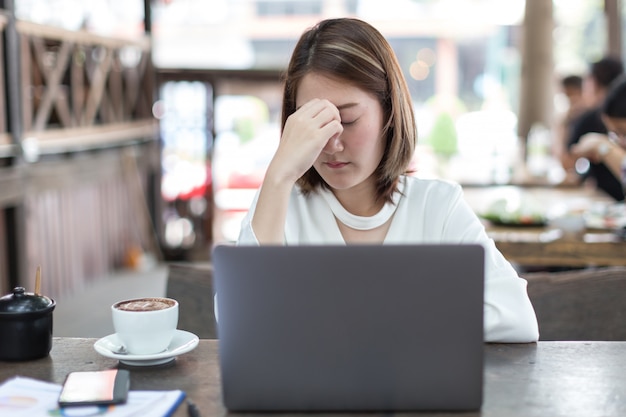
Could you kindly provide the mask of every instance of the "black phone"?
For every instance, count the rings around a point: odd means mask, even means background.
[[[121,369],[110,369],[112,370],[92,371],[82,371],[70,372],[66,377],[58,401],[60,407],[92,405],[105,405],[125,403],[127,399],[130,382],[130,371]]]

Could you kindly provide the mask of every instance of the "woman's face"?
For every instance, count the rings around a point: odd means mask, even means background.
[[[330,139],[313,165],[316,170],[328,185],[336,191],[349,189],[358,185],[375,186],[376,180],[373,174],[381,161],[384,151],[384,141],[381,136],[383,124],[383,110],[377,99],[372,94],[343,81],[314,73],[309,73],[302,78],[297,91],[296,102],[296,108],[315,98],[328,100],[339,109],[343,130],[339,136]]]

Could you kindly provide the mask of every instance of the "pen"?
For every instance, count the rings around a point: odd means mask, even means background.
[[[197,407],[191,400],[187,399],[188,407],[188,416],[191,417],[200,417],[200,415],[199,411]]]

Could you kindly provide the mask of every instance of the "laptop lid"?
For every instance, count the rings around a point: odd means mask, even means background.
[[[224,406],[233,411],[348,411],[477,410],[482,405],[484,250],[480,245],[439,245],[255,246],[218,246],[212,251],[219,317],[218,332]]]

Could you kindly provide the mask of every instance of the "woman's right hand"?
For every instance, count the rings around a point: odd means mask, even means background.
[[[287,118],[277,150],[268,168],[267,176],[273,177],[275,181],[286,181],[292,184],[306,172],[314,163],[327,143],[342,133],[343,129],[339,109],[326,99],[313,99],[302,106]]]
[[[328,142],[335,138],[343,132],[339,110],[327,100],[313,99],[302,106],[287,118],[278,148],[266,172],[259,196],[251,222],[253,233],[260,244],[282,244],[284,239],[284,229],[286,220],[289,196],[295,182],[312,166]]]

